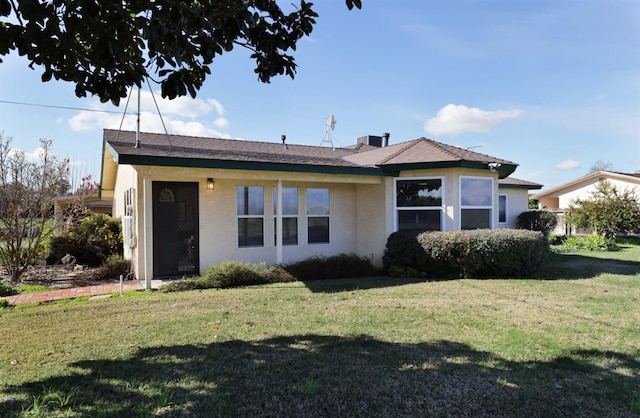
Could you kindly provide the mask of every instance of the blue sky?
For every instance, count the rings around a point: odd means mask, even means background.
[[[391,133],[390,144],[425,137],[519,163],[513,176],[553,187],[584,175],[597,160],[612,164],[615,171],[634,172],[640,169],[640,2],[633,0],[363,0],[363,9],[348,11],[343,0],[315,0],[319,20],[311,36],[300,41],[295,57],[299,66],[295,80],[280,76],[267,85],[257,81],[248,52],[239,48],[215,60],[211,75],[196,99],[160,100],[159,87],[152,84],[165,124],[171,133],[276,142],[286,133],[288,143],[321,145],[327,117],[334,113],[337,123],[332,135],[336,146],[350,145],[361,135]],[[30,153],[36,151],[40,138],[52,139],[55,154],[72,159],[72,172],[77,177],[90,173],[99,174],[103,128],[119,128],[126,100],[118,108],[94,98],[75,98],[73,85],[60,81],[40,82],[41,69],[30,70],[23,58],[10,54],[0,66],[0,131],[13,138],[13,146]],[[164,131],[147,86],[142,90],[142,131]],[[105,113],[6,103],[15,102],[115,112]],[[123,121],[125,129],[135,128],[135,116],[127,115]],[[135,99],[131,100],[127,113],[135,112]],[[288,1],[281,2],[283,8],[291,7]]]

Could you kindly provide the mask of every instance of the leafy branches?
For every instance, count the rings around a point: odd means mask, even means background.
[[[578,199],[569,204],[568,221],[579,227],[590,228],[596,233],[606,238],[611,238],[620,233],[640,233],[640,202],[634,190],[627,188],[622,190],[607,180],[603,180],[598,183],[588,199]]]
[[[296,50],[297,41],[311,33],[316,22],[317,13],[312,9],[313,4],[302,0],[293,12],[285,13],[275,0],[160,0],[55,0],[44,2],[36,0],[0,0],[0,48],[0,56],[16,51],[30,60],[30,67],[38,66],[43,68],[42,81],[47,82],[53,78],[76,83],[76,96],[97,95],[102,102],[110,101],[117,105],[130,86],[140,86],[145,77],[156,77],[161,86],[162,96],[171,99],[188,94],[194,97],[211,71],[210,66],[215,58],[239,46],[249,49],[256,66],[254,70],[261,82],[269,83],[272,77],[279,75],[295,76],[296,64],[291,52]],[[361,8],[361,0],[345,0],[348,9]]]

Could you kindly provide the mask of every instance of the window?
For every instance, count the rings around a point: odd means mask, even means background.
[[[282,207],[283,237],[282,241],[283,245],[298,245],[298,188],[282,188]],[[274,243],[277,243],[277,234],[278,230],[277,225],[277,188],[273,188],[273,202],[274,224]]]
[[[264,191],[263,187],[249,187],[239,186],[237,189],[237,216],[238,238],[238,247],[264,246]]]
[[[308,243],[330,243],[330,196],[328,188],[308,188],[306,196],[307,215]]]
[[[132,248],[134,247],[134,239],[135,211],[134,213],[135,205],[134,207],[135,201],[134,197],[135,195],[135,188],[130,188],[124,191],[124,209],[122,221],[123,223],[122,232],[123,236],[123,240],[125,247]]]
[[[474,229],[491,228],[491,221],[493,202],[493,178],[475,177],[461,177],[460,184],[460,228],[463,230]]]
[[[498,222],[501,223],[506,223],[507,221],[507,195],[499,195],[498,200],[499,205],[498,212],[499,212],[498,217],[499,217]]]
[[[423,179],[396,179],[396,194],[397,230],[407,230],[416,229],[425,231],[430,230],[442,231],[443,197],[443,179],[439,178],[427,178]]]

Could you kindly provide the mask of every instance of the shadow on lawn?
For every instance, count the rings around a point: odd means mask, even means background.
[[[564,280],[575,280],[592,278],[602,274],[631,275],[640,274],[640,260],[636,262],[632,261],[591,257],[586,255],[573,253],[558,253],[550,252],[543,263],[539,271],[535,274],[535,278],[549,280],[559,279]]]
[[[127,359],[82,361],[69,365],[70,373],[5,389],[4,393],[19,400],[0,403],[0,416],[20,415],[20,411],[39,412],[43,415],[88,416],[460,416],[579,416],[632,416],[640,413],[639,382],[640,365],[638,358],[614,352],[587,351],[574,353],[548,361],[519,362],[506,360],[459,343],[444,341],[420,344],[392,344],[361,335],[348,338],[316,335],[299,335],[252,342],[239,340],[199,346],[190,345],[139,349],[135,355]]]

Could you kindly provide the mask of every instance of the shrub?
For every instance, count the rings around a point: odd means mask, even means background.
[[[550,234],[548,237],[549,244],[552,245],[562,245],[566,242],[567,238],[567,235],[561,234]]]
[[[126,276],[130,273],[131,269],[131,260],[125,259],[118,255],[111,255],[100,267],[96,272],[95,278],[98,280],[113,279],[119,279],[120,275]]]
[[[378,274],[368,258],[352,254],[340,254],[335,256],[323,257],[313,257],[283,266],[283,269],[296,279],[303,281],[322,280],[342,278],[348,278],[374,276]]]
[[[564,248],[571,251],[618,251],[620,248],[614,239],[606,238],[600,235],[592,235],[588,236],[568,236],[563,245]]]
[[[388,237],[383,257],[383,270],[393,277],[409,277],[401,275],[395,276],[391,273],[392,266],[396,268],[395,272],[398,272],[397,268],[405,269],[410,268],[418,272],[424,270],[425,258],[424,251],[417,239],[418,235],[424,232],[423,230],[406,230],[394,232]]]
[[[548,211],[527,211],[519,214],[516,220],[516,228],[534,231],[539,231],[546,235],[553,231],[557,224],[557,220],[554,214]]]
[[[4,281],[4,280],[0,279],[0,297],[9,296],[11,296],[17,294],[17,293],[13,287],[9,284]]]
[[[266,267],[264,263],[258,264],[252,264],[239,261],[227,261],[208,268],[201,277],[189,278],[173,281],[161,287],[162,291],[169,292],[189,290],[217,288],[227,288],[263,284],[295,281],[295,278],[280,266],[276,266]]]
[[[123,247],[122,243],[121,226],[119,220],[103,214],[92,214],[73,227],[68,233],[52,236],[49,242],[49,254],[47,258],[47,264],[56,264],[67,254],[74,256],[77,263],[92,266],[98,266],[105,262],[109,256],[122,254]]]
[[[502,229],[498,230],[480,230],[448,232],[432,232],[420,234],[417,239],[426,254],[426,260],[423,270],[429,277],[515,277],[533,274],[540,266],[548,249],[548,243],[542,232],[532,231]]]

